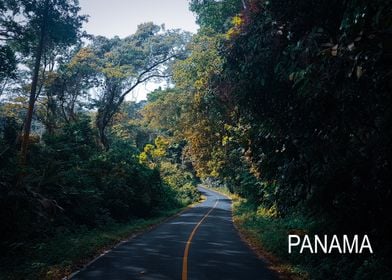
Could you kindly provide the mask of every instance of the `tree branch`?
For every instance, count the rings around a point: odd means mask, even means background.
[[[140,84],[152,78],[167,78],[171,76],[172,75],[166,75],[156,74],[150,75],[144,78],[142,77],[145,75],[150,72],[157,67],[162,64],[170,60],[171,59],[177,57],[175,56],[177,55],[173,54],[157,62],[150,66],[140,73],[135,83],[122,94],[121,93],[121,97],[122,99]]]

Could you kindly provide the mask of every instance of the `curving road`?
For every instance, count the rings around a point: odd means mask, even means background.
[[[240,238],[233,225],[231,215],[231,201],[224,196],[202,188],[198,188],[207,198],[204,202],[174,218],[148,232],[123,243],[91,263],[83,270],[74,275],[71,279],[120,280],[142,279],[147,280],[165,280],[169,279],[190,280],[198,279],[203,280],[225,280],[276,279],[273,273],[267,268],[265,263],[254,254]]]

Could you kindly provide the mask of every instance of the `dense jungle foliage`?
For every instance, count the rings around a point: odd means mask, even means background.
[[[115,37],[110,39],[100,36],[95,37],[82,32],[82,25],[86,18],[80,15],[78,0],[56,1],[42,0],[30,1],[6,0],[0,2],[0,58],[0,115],[0,248],[3,253],[0,259],[1,277],[13,277],[5,271],[20,270],[13,276],[20,279],[42,277],[30,272],[46,267],[45,263],[27,263],[23,256],[29,256],[31,251],[39,251],[44,241],[57,240],[59,246],[51,250],[64,250],[60,243],[72,236],[76,240],[100,228],[105,232],[114,228],[126,237],[120,224],[128,225],[135,221],[155,217],[174,209],[180,209],[199,199],[195,177],[191,168],[181,156],[181,147],[165,138],[162,131],[148,127],[141,113],[145,104],[126,101],[126,97],[135,88],[147,81],[170,77],[172,64],[185,55],[185,46],[189,39],[190,34],[177,30],[165,30],[160,26],[150,23],[140,24],[136,33],[122,39]],[[59,256],[48,251],[47,255],[55,259]],[[97,238],[102,235],[98,230]],[[48,264],[55,261],[48,259]]]
[[[391,244],[390,240],[392,225],[391,214],[392,152],[391,78],[392,41],[391,30],[392,8],[391,1],[241,1],[211,1],[195,1],[190,6],[197,13],[201,29],[191,43],[192,54],[175,71],[178,87],[193,94],[192,111],[192,123],[187,136],[190,154],[198,175],[204,178],[214,178],[232,191],[248,199],[248,213],[253,211],[256,225],[258,216],[277,217],[270,225],[285,221],[286,233],[297,229],[310,233],[368,234],[373,241],[376,253],[372,256],[323,256],[308,258],[299,256],[287,258],[306,267],[312,279],[387,279],[391,277]],[[219,27],[213,15],[218,7],[225,19],[220,18]],[[261,231],[270,231],[269,227],[260,222]],[[280,239],[281,254],[284,250],[285,239]],[[311,222],[301,224],[294,221],[304,219]],[[264,244],[273,243],[273,238],[266,238]]]
[[[199,199],[195,184],[197,178],[211,186],[223,186],[246,200],[234,213],[244,218],[243,223],[257,232],[268,250],[283,260],[292,263],[310,279],[392,279],[392,217],[392,167],[392,69],[392,3],[385,0],[301,1],[261,0],[190,0],[190,9],[195,13],[200,29],[195,35],[177,30],[166,30],[152,23],[141,24],[136,33],[122,39],[87,35],[80,30],[85,17],[80,15],[77,1],[21,0],[2,0],[0,4],[0,165],[0,214],[2,250],[14,250],[28,239],[40,239],[55,236],[56,232],[83,227],[91,229],[107,224],[124,222],[140,217],[151,217],[164,210],[182,207]],[[375,254],[349,255],[287,255],[287,235],[291,232],[314,234],[368,234]],[[136,103],[125,101],[135,88],[147,81],[169,79],[172,86],[149,93],[147,101]]]

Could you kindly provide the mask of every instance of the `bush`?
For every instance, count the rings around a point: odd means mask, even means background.
[[[166,185],[162,182],[159,172],[139,163],[137,156],[138,151],[129,143],[123,140],[117,139],[108,151],[102,151],[95,142],[95,131],[91,126],[89,117],[81,115],[78,120],[65,125],[52,134],[44,135],[42,143],[33,144],[30,148],[29,165],[23,171],[19,170],[17,163],[16,152],[4,157],[4,166],[0,171],[1,185],[0,199],[1,205],[1,220],[7,225],[1,233],[3,239],[10,243],[14,243],[20,240],[54,234],[58,228],[72,228],[81,226],[94,227],[113,222],[124,222],[137,217],[147,217],[164,210],[178,207],[167,195],[171,195]]]
[[[169,162],[162,162],[160,165],[160,170],[163,181],[175,192],[175,196],[178,204],[184,206],[196,201],[200,199],[200,194],[197,189],[195,185],[196,181],[192,173],[184,170],[178,164],[174,164]]]
[[[234,220],[250,235],[257,240],[264,249],[278,258],[280,262],[287,262],[291,264],[290,271],[309,279],[340,279],[344,280],[359,279],[391,279],[392,271],[390,268],[390,260],[384,259],[376,255],[361,254],[357,255],[333,254],[301,254],[295,251],[291,254],[288,254],[287,245],[288,234],[307,234],[311,236],[316,235],[327,234],[331,236],[336,233],[336,224],[332,224],[330,217],[320,216],[311,216],[303,210],[299,211],[294,211],[288,215],[282,217],[276,216],[273,208],[257,207],[251,202],[241,199],[234,203],[233,212]]]

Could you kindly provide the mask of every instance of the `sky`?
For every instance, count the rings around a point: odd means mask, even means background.
[[[81,14],[85,14],[89,15],[89,21],[85,25],[85,30],[89,33],[95,35],[102,35],[108,37],[118,36],[122,38],[135,32],[138,24],[151,21],[157,24],[165,24],[166,29],[178,28],[195,33],[198,28],[195,22],[195,17],[192,12],[188,10],[188,0],[79,0],[81,9]],[[150,83],[140,86],[126,99],[139,101],[146,99],[146,94],[160,85]]]

